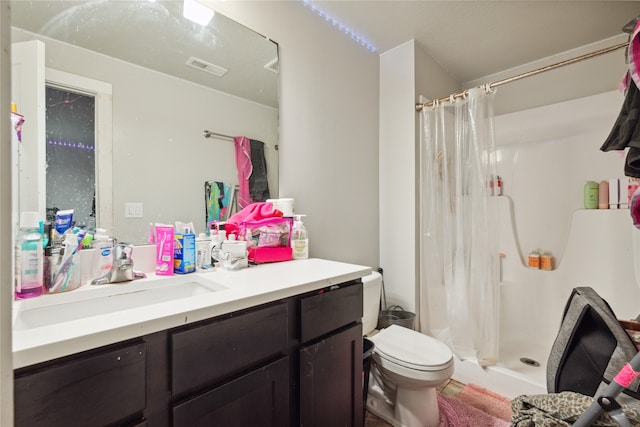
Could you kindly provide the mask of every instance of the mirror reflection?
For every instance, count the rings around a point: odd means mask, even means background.
[[[278,51],[274,42],[216,12],[206,27],[183,17],[183,1],[21,1],[11,1],[12,73],[12,101],[23,118],[21,142],[13,141],[18,173],[14,201],[21,211],[39,211],[43,218],[56,209],[78,209],[77,224],[105,228],[120,241],[146,243],[151,223],[193,222],[196,232],[206,231],[207,200],[205,191],[215,182],[233,190],[239,184],[234,137],[244,137],[262,147],[264,184],[271,199],[278,196]],[[61,118],[53,118],[54,111],[64,108],[76,115],[76,124]],[[86,99],[93,100],[93,112],[79,108]],[[87,165],[93,163],[95,170],[93,177]]]

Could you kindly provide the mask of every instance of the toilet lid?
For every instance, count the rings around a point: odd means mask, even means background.
[[[407,328],[396,325],[391,325],[374,336],[370,338],[375,344],[374,351],[382,357],[399,365],[418,370],[439,370],[447,367],[451,365],[453,361],[453,356],[448,346],[436,339]]]

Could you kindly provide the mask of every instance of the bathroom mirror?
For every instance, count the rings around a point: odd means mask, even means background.
[[[184,17],[183,1],[29,1],[11,1],[12,73],[12,98],[18,113],[23,114],[22,141],[16,143],[17,157],[15,179],[19,196],[13,198],[20,210],[38,210],[44,216],[51,207],[44,171],[53,164],[47,162],[46,146],[65,144],[68,159],[78,158],[79,148],[95,150],[95,205],[93,211],[98,227],[105,228],[119,240],[141,244],[148,240],[150,223],[193,222],[196,232],[205,232],[205,183],[220,182],[234,186],[238,183],[233,136],[243,136],[263,143],[270,197],[278,196],[278,48],[276,43],[218,13],[204,26]],[[38,88],[33,90],[46,107],[68,104],[75,109],[76,94],[95,96],[95,142],[66,141],[62,135],[52,138],[42,106],[24,95],[32,85]],[[35,52],[34,61],[41,83],[29,85],[27,61],[17,56],[26,45]],[[57,176],[63,181],[56,191],[69,194],[54,208],[69,209],[80,192],[64,183],[65,171]],[[45,87],[62,88],[72,94],[54,103],[47,99]],[[93,196],[89,193],[80,197],[84,203]],[[76,169],[71,162],[69,173]]]

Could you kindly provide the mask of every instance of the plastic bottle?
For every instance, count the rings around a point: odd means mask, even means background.
[[[530,252],[528,259],[528,264],[529,268],[536,269],[540,269],[540,260],[541,262],[540,253],[536,250],[534,250]]]
[[[207,259],[206,253],[211,253],[209,249],[211,240],[206,233],[200,233],[196,240],[196,269],[202,269],[209,265],[210,259]]]
[[[599,184],[594,181],[587,181],[584,186],[584,209],[598,209],[599,193]]]
[[[38,212],[22,212],[20,222],[20,228],[16,243],[16,252],[15,298],[22,299],[40,296],[43,292],[43,237],[39,230],[39,216]]]
[[[553,269],[553,258],[551,254],[547,252],[543,252],[540,257],[540,269],[543,270],[549,271]]]
[[[606,180],[604,180],[599,183],[599,197],[598,208],[601,209],[609,209],[609,182]]]
[[[96,279],[102,277],[111,272],[113,268],[113,254],[114,240],[106,234],[106,230],[102,229],[96,229],[96,233],[94,237],[93,245],[95,249],[92,268],[92,279]]]
[[[301,218],[306,215],[297,214],[293,216],[295,217],[292,233],[291,245],[293,250],[293,259],[308,259],[308,235]]]
[[[218,261],[218,252],[220,249],[222,243],[226,238],[226,234],[225,230],[219,229],[219,225],[215,224],[210,231],[210,241],[209,248],[208,252],[210,256],[210,265],[215,266]]]

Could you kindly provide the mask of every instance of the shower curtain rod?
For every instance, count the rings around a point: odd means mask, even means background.
[[[517,75],[484,85],[480,86],[480,88],[486,88],[490,89],[525,78],[568,65],[615,51],[628,46],[628,42],[627,42],[605,48],[589,53],[570,59]],[[458,93],[432,101],[422,103],[418,103],[415,105],[416,111],[420,112],[423,108],[433,106],[435,102],[439,103],[448,101],[452,99],[464,97],[469,94],[467,89],[465,91]]]

